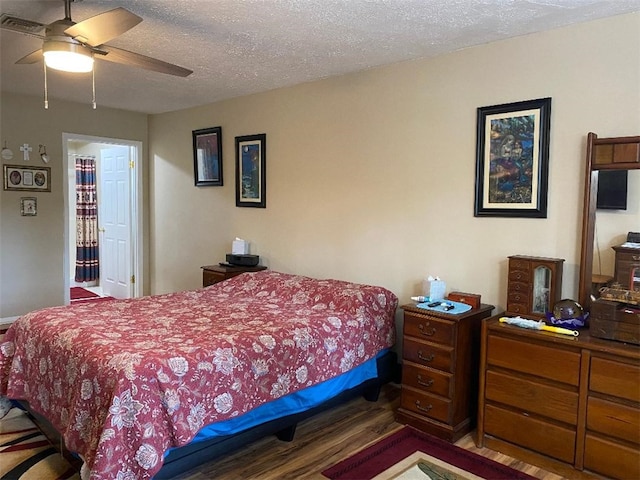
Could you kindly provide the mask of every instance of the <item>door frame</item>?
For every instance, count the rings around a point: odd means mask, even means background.
[[[130,222],[132,230],[131,235],[132,273],[135,277],[132,292],[134,297],[142,296],[144,283],[143,270],[143,179],[141,174],[142,142],[128,140],[69,133],[62,133],[62,145],[64,172],[67,178],[63,183],[64,211],[64,245],[63,260],[64,294],[65,305],[70,304],[70,262],[71,254],[69,245],[70,237],[69,229],[71,222],[69,210],[71,203],[70,195],[75,193],[75,160],[70,154],[68,146],[69,142],[76,141],[88,143],[129,146],[133,168],[130,180],[131,216]]]

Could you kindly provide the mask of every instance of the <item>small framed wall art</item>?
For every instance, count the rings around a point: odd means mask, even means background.
[[[21,216],[37,216],[37,197],[21,197],[20,201],[21,209]]]
[[[546,218],[547,214],[548,165],[551,98],[539,99],[479,108],[477,112],[477,148],[476,159],[475,216],[514,217],[529,217]]]
[[[4,165],[4,190],[27,191],[34,191],[51,192],[51,167],[27,167],[16,165]]]
[[[221,135],[221,127],[214,127],[196,130],[192,131],[195,185],[196,186],[223,186],[223,180],[222,146]]]
[[[254,135],[235,137],[236,149],[236,206],[241,207],[247,207],[266,208],[266,134],[258,134]]]

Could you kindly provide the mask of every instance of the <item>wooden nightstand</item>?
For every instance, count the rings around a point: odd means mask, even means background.
[[[403,305],[404,315],[403,354],[401,404],[396,414],[396,420],[401,423],[409,424],[419,429],[449,441],[454,442],[473,429],[475,425],[478,391],[478,372],[481,320],[490,316],[494,306],[483,304],[479,308],[460,315],[454,315],[418,308],[414,305]]]
[[[225,280],[246,272],[253,272],[265,270],[268,268],[260,265],[254,267],[244,266],[232,266],[210,265],[202,266],[203,272],[203,287],[205,287]]]

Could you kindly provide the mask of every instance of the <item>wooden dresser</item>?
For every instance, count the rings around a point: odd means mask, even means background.
[[[203,287],[209,286],[241,274],[242,273],[259,271],[268,269],[267,267],[258,265],[253,267],[243,266],[208,265],[201,267],[203,270]]]
[[[640,478],[640,349],[636,346],[591,337],[586,329],[576,337],[525,329],[500,323],[497,316],[483,321],[480,366],[477,444],[502,452],[570,478],[587,477],[589,472],[620,479]]]
[[[621,245],[612,247],[615,252],[615,266],[614,281],[619,284],[625,289],[636,289],[640,284],[640,260],[640,248],[632,248]]]
[[[449,441],[454,442],[474,428],[477,402],[477,390],[480,326],[482,319],[490,316],[494,306],[484,304],[479,308],[460,315],[452,315],[418,308],[414,305],[403,305],[404,320],[401,405],[396,414],[396,420],[401,423],[408,424]]]

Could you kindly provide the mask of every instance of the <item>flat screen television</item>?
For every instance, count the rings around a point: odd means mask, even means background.
[[[600,170],[598,178],[597,205],[597,209],[616,210],[627,210],[627,198],[628,170]]]

